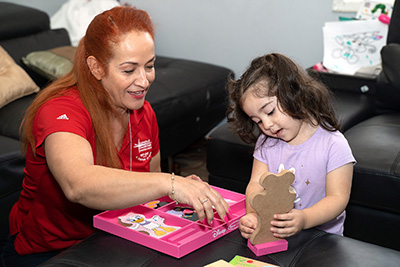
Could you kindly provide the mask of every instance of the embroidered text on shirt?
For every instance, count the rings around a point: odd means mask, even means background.
[[[152,153],[152,143],[150,139],[149,139],[145,141],[140,142],[142,141],[138,140],[138,143],[134,145],[134,148],[138,148],[139,155],[135,157],[141,161],[145,161],[149,159],[151,157]]]

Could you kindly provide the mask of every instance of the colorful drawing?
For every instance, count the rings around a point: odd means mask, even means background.
[[[379,67],[381,63],[381,58],[379,52],[386,43],[386,38],[388,29],[388,25],[383,23],[378,20],[355,20],[352,21],[326,22],[323,29],[324,35],[324,52],[323,65],[327,70],[349,75],[354,75],[359,71],[371,75],[375,75],[375,69]]]
[[[140,214],[136,214],[131,212],[123,216],[118,217],[118,223],[126,227],[144,234],[152,236],[158,238],[164,236],[169,233],[174,232],[182,227],[166,225],[163,220],[166,220],[158,215],[154,215],[151,219],[147,219],[144,215]]]
[[[340,47],[332,51],[332,56],[335,58],[341,58],[345,60],[350,64],[354,64],[358,62],[360,58],[360,54],[365,53],[370,54],[374,54],[378,52],[377,46],[372,43],[376,42],[384,37],[377,31],[372,31],[370,32],[358,33],[343,35],[336,36],[335,40]]]

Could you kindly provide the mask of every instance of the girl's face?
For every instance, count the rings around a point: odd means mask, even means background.
[[[294,119],[288,115],[284,113],[280,107],[276,96],[268,97],[270,96],[261,97],[257,96],[251,88],[243,96],[242,108],[245,113],[257,124],[264,134],[274,138],[278,138],[292,145],[296,145],[302,143],[304,124],[303,120]]]
[[[123,113],[128,110],[134,110],[139,109],[143,106],[146,94],[151,84],[155,78],[155,71],[154,67],[155,59],[155,55],[154,42],[150,34],[146,32],[137,32],[133,31],[124,37],[121,42],[116,44],[114,51],[114,56],[110,61],[108,67],[108,73],[101,78],[101,83],[111,96],[116,109]]]

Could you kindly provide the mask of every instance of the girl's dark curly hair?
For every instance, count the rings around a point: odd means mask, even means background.
[[[229,79],[228,88],[230,100],[227,111],[227,115],[228,121],[244,142],[254,145],[261,131],[256,131],[257,126],[242,109],[243,100],[245,95],[249,89],[259,97],[269,97],[276,96],[280,107],[283,112],[295,119],[313,122],[329,131],[333,131],[340,130],[340,125],[336,117],[335,111],[333,107],[331,91],[323,84],[319,81],[307,74],[308,73],[286,56],[276,53],[272,53],[254,59],[249,67],[238,80]]]

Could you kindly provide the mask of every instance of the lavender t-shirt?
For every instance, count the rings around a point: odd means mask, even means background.
[[[295,173],[295,180],[292,185],[297,193],[294,208],[301,210],[312,206],[326,196],[326,175],[330,172],[348,163],[356,162],[346,139],[340,131],[331,132],[319,127],[312,137],[305,142],[299,145],[293,146],[279,139],[268,138],[263,145],[264,135],[258,139],[254,153],[254,158],[268,165],[270,173],[278,173],[284,169],[290,170]],[[316,227],[329,233],[343,235],[343,225],[345,218],[345,211],[335,219],[318,227]]]

